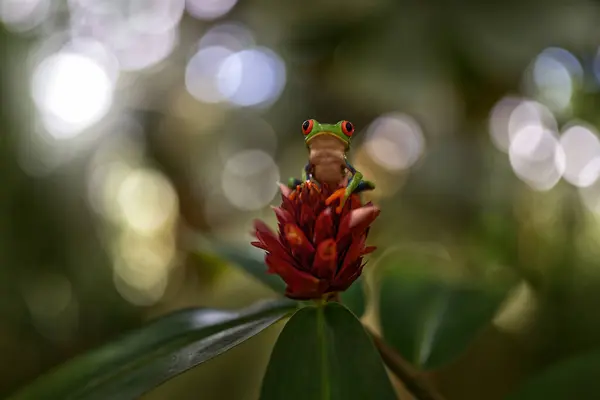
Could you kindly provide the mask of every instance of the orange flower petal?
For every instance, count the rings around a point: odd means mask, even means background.
[[[271,273],[276,273],[287,283],[286,296],[296,299],[305,299],[318,298],[329,292],[345,290],[361,275],[363,266],[362,257],[376,249],[365,246],[370,224],[379,216],[379,209],[371,204],[363,206],[358,195],[350,196],[340,214],[336,214],[325,204],[328,197],[337,189],[326,185],[308,184],[304,183],[292,191],[281,185],[282,201],[280,207],[273,208],[277,217],[279,228],[277,234],[273,233],[264,222],[255,222],[254,236],[258,239],[251,244],[266,251],[265,261]]]
[[[299,260],[300,268],[304,270],[310,270],[315,249],[302,230],[296,224],[285,224],[283,231],[283,235],[291,251],[293,256]]]
[[[278,182],[278,185],[280,189],[282,196],[289,197],[292,191],[289,187],[280,182]]]
[[[329,208],[327,208],[318,216],[315,225],[313,243],[317,244],[329,238],[335,237],[334,236],[335,231],[334,227],[334,223],[332,215],[332,210]]]
[[[340,228],[337,237],[338,240],[349,234],[358,234],[363,233],[380,214],[380,210],[374,206],[366,206],[353,210],[344,217],[340,223]]]
[[[378,248],[375,246],[368,246],[366,247],[365,247],[361,254],[362,255],[366,255],[371,253],[375,251]]]
[[[261,247],[269,252],[279,254],[289,254],[288,252],[270,228],[263,222],[257,219],[254,224],[255,224],[255,235],[258,240],[262,245]]]
[[[271,254],[266,257],[265,261],[270,271],[279,275],[287,285],[286,290],[286,295],[291,298],[298,299],[304,299],[320,297],[327,287],[327,282],[322,281],[308,273],[299,270],[289,263]]]
[[[357,268],[356,264],[360,257],[362,252],[365,247],[365,237],[359,237],[354,240],[351,244],[345,256],[337,275],[339,277],[349,276],[353,274],[354,271],[348,271]]]
[[[329,239],[322,242],[318,245],[313,264],[312,270],[315,275],[322,279],[330,280],[333,279],[337,269],[337,263],[338,257],[336,243],[334,239]]]

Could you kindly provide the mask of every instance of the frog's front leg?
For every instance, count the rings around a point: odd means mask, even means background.
[[[375,187],[374,183],[362,179],[363,175],[359,171],[353,170],[354,173],[348,184],[345,188],[340,188],[335,192],[326,200],[326,204],[329,205],[339,198],[340,203],[336,210],[337,213],[341,213],[347,199],[354,193],[359,193],[366,190],[373,190]]]
[[[375,189],[375,185],[373,182],[366,180],[361,180],[358,184],[356,188],[353,192],[354,193],[360,193],[364,191],[368,191],[373,190]]]
[[[311,180],[312,179],[311,168],[311,164],[309,163],[307,163],[303,169],[302,172],[302,178],[303,182],[306,182]]]
[[[302,184],[303,183],[309,181],[312,177],[310,173],[311,166],[308,162],[303,169],[301,174],[302,178],[301,180],[294,178],[293,177],[288,179],[288,185],[287,183],[288,188],[292,189],[292,190],[296,188]]]
[[[319,185],[313,182],[312,169],[312,165],[308,162],[302,170],[302,181],[295,178],[290,178],[288,181],[288,188],[294,191],[289,195],[292,200],[296,195],[297,192],[293,189],[299,189],[301,185],[306,185],[310,187],[314,185],[315,188],[319,189]]]

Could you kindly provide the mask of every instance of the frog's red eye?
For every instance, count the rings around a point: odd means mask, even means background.
[[[308,135],[312,130],[314,125],[314,120],[307,120],[303,122],[302,126],[302,130],[304,134],[304,135]]]
[[[349,137],[351,137],[352,136],[354,132],[354,128],[353,124],[347,121],[343,121],[341,125],[342,130],[345,135]]]

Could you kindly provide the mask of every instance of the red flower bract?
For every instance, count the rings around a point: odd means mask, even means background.
[[[318,299],[327,294],[346,290],[361,274],[363,267],[363,256],[373,251],[375,247],[366,246],[366,241],[371,223],[379,216],[380,210],[370,203],[363,205],[357,195],[350,196],[339,214],[334,209],[335,204],[327,205],[326,200],[333,192],[326,186],[319,187],[314,184],[305,183],[293,191],[281,185],[282,203],[280,207],[274,207],[279,227],[277,236],[263,221],[255,221],[254,235],[258,239],[251,244],[266,251],[265,261],[268,267],[268,272],[277,274],[287,283],[286,296],[295,299]]]

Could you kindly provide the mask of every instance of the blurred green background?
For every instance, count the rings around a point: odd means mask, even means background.
[[[230,243],[247,244],[253,218],[275,222],[269,205],[278,203],[276,181],[299,175],[307,159],[300,126],[309,117],[324,122],[351,121],[358,127],[350,157],[360,171],[379,186],[367,196],[383,209],[369,240],[380,249],[372,259],[389,249],[415,260],[439,253],[451,261],[435,272],[448,279],[476,280],[513,288],[501,310],[459,359],[429,375],[449,400],[500,399],[545,365],[600,346],[600,221],[600,144],[597,131],[600,124],[600,4],[592,1],[512,0],[494,3],[373,0],[239,1],[217,0],[0,0],[0,183],[0,395],[7,395],[57,364],[170,311],[190,306],[238,308],[274,294],[232,266],[194,250],[197,235],[208,235]],[[192,399],[254,399],[280,325],[152,392],[146,399]]]

